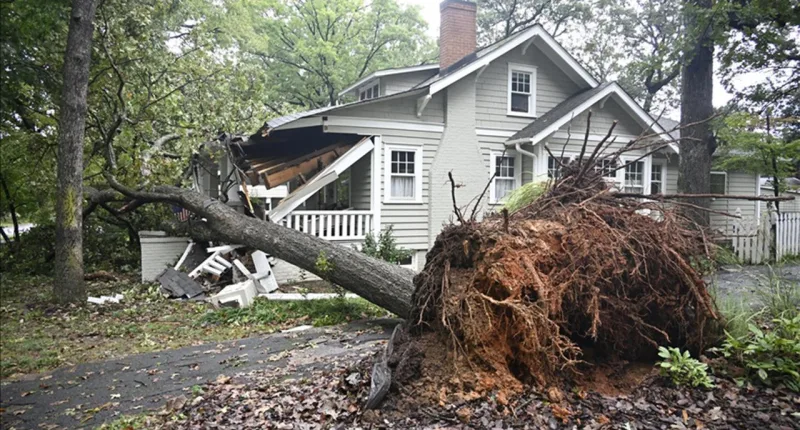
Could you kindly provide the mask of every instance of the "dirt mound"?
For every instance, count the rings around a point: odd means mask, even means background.
[[[496,388],[510,395],[524,385],[546,386],[576,373],[583,362],[652,359],[660,345],[673,345],[699,352],[707,341],[707,326],[717,315],[701,275],[691,264],[708,253],[703,230],[693,227],[673,209],[638,200],[616,197],[590,162],[563,166],[565,175],[539,200],[515,213],[493,215],[480,222],[470,221],[444,229],[429,252],[424,270],[415,278],[415,307],[407,327],[407,336],[396,343],[392,363],[398,387],[420,378],[440,388],[483,392]]]

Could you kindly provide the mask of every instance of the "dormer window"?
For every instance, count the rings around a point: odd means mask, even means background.
[[[536,68],[532,66],[509,63],[508,68],[508,115],[516,116],[535,117],[535,109]]]
[[[359,91],[359,101],[368,100],[378,98],[380,94],[379,81],[375,80],[360,88]]]

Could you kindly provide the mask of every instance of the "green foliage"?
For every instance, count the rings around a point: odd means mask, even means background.
[[[284,302],[268,300],[264,298],[257,298],[249,308],[223,308],[206,314],[203,318],[203,322],[210,324],[239,324],[243,325],[254,324],[272,325],[285,324],[290,321],[307,321],[315,326],[321,326],[334,325],[359,319],[382,316],[386,315],[386,311],[362,299],[347,299],[341,298]]]
[[[520,31],[534,24],[541,24],[552,34],[559,36],[569,29],[573,24],[577,24],[590,19],[593,6],[591,2],[582,0],[477,0],[478,14],[479,37],[482,44],[487,45]]]
[[[787,119],[764,118],[744,112],[735,112],[725,117],[718,125],[719,156],[715,165],[720,169],[727,170],[749,172],[769,177],[770,185],[775,187],[779,193],[786,190],[784,179],[795,174],[797,161],[800,160],[800,138],[786,140],[782,137],[789,132],[786,128],[793,120]]]
[[[425,35],[427,24],[420,15],[418,7],[402,5],[398,0],[311,0],[300,2],[289,0],[226,1],[227,17],[223,24],[224,31],[235,40],[242,58],[252,59],[266,69],[270,96],[263,99],[274,111],[283,113],[296,108],[312,109],[336,103],[340,91],[361,78],[378,69],[434,62],[436,58],[435,44]]]
[[[543,195],[547,190],[547,182],[529,182],[513,190],[506,197],[506,201],[503,207],[509,211],[509,213],[513,213],[529,205]]]
[[[691,357],[688,351],[682,351],[678,348],[672,348],[660,347],[658,355],[664,360],[658,363],[662,376],[669,377],[674,384],[678,386],[682,386],[687,385],[693,387],[713,388],[713,384],[708,374],[708,366],[705,364]]]
[[[772,320],[772,327],[762,330],[754,324],[748,324],[749,333],[743,337],[736,337],[729,333],[721,349],[722,355],[747,369],[750,377],[770,386],[782,383],[795,392],[800,392],[800,316],[791,317],[780,317]]]
[[[765,311],[768,315],[774,318],[783,317],[793,318],[800,315],[800,283],[786,279],[778,273],[771,267],[769,267],[769,272],[764,276],[759,279],[759,285],[755,292]]]
[[[410,251],[397,246],[393,232],[393,226],[392,225],[381,231],[376,242],[372,232],[368,232],[365,238],[361,251],[366,255],[395,264],[398,264],[409,257],[411,253]]]

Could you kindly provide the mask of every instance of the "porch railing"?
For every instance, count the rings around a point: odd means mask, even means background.
[[[372,230],[373,216],[371,211],[354,210],[320,211],[308,210],[310,211],[293,211],[279,222],[286,227],[328,240],[337,240],[344,241],[364,239],[367,233]]]

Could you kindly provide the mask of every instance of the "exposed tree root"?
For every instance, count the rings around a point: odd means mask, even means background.
[[[634,360],[654,358],[659,345],[674,345],[699,351],[708,343],[708,324],[718,316],[700,273],[691,264],[709,253],[704,232],[679,215],[674,207],[615,196],[590,161],[564,166],[564,178],[556,182],[542,198],[515,213],[493,215],[480,222],[470,221],[444,228],[428,255],[426,267],[415,279],[414,305],[404,340],[394,347],[395,381],[399,387],[420,377],[440,388],[456,378],[464,390],[515,390],[524,385],[546,386],[576,375],[583,361]],[[403,364],[411,362],[416,373]],[[425,358],[410,358],[421,353]]]

